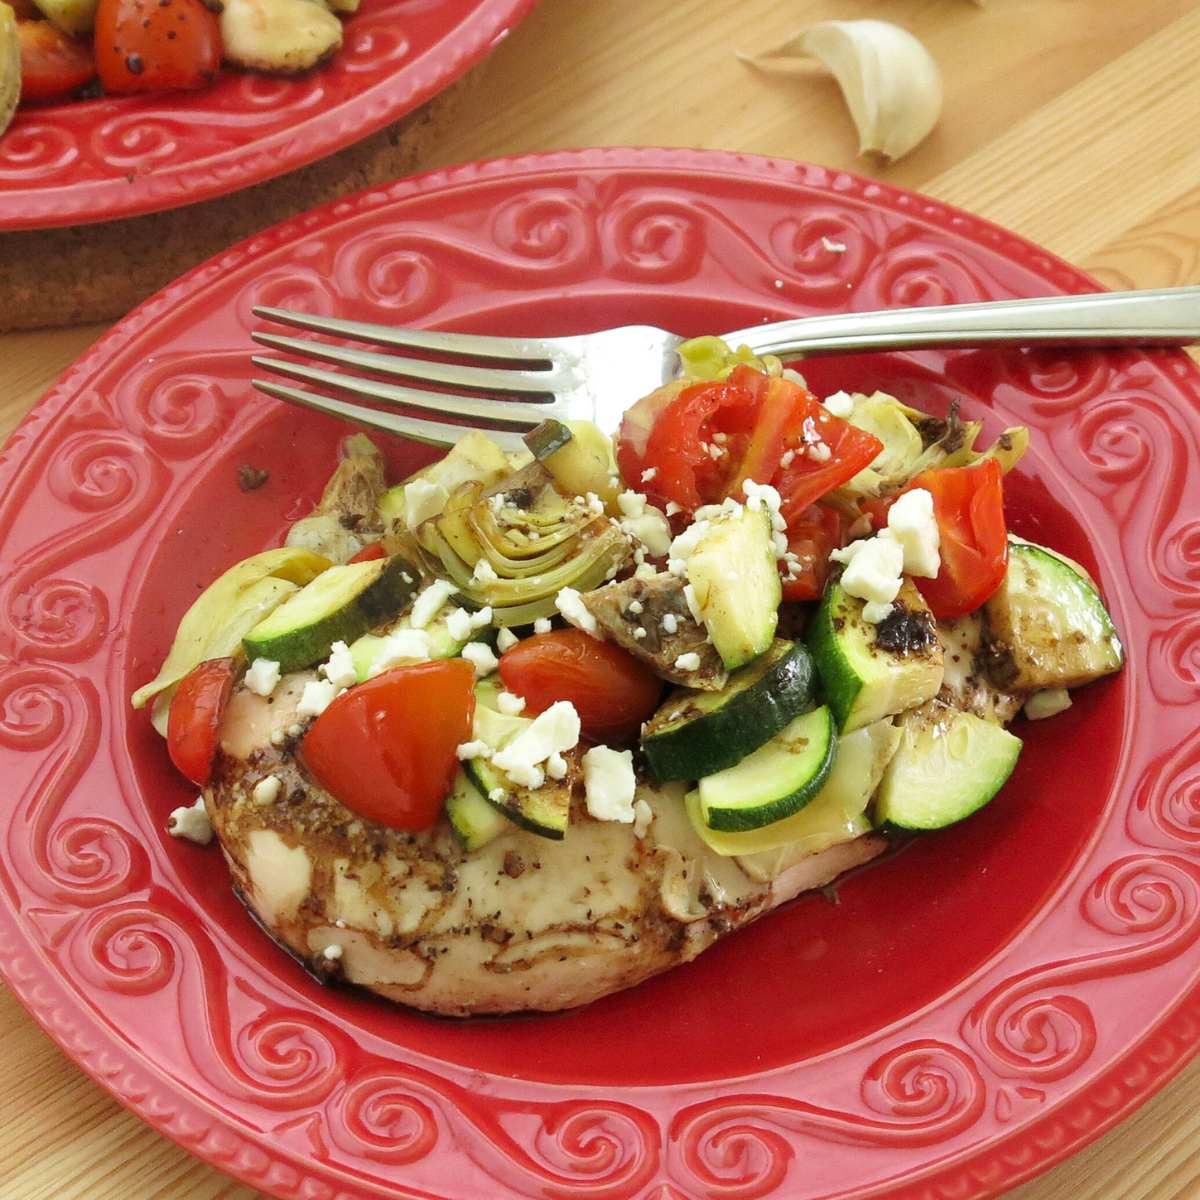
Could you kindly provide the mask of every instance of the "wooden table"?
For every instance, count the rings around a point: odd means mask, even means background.
[[[649,144],[717,147],[810,160],[870,173],[958,204],[1020,232],[1094,273],[1108,285],[1141,286],[1200,283],[1200,74],[1200,12],[1191,0],[990,0],[984,8],[964,0],[790,0],[548,0],[496,54],[484,85],[449,131],[432,165],[511,153],[596,144]],[[225,1178],[145,1127],[71,1066],[6,992],[0,994],[0,1196],[10,1200],[252,1200],[259,1194]],[[760,76],[735,60],[733,49],[759,50],[814,20],[857,15],[883,17],[906,25],[926,41],[945,73],[946,107],[939,129],[907,159],[887,169],[855,157],[855,136],[834,84],[817,70],[786,78]],[[1097,1144],[1012,1195],[1024,1200],[1166,1200],[1200,1195],[1200,1065],[1199,1061],[1153,1101]],[[5,437],[60,371],[102,331],[92,327],[0,337],[0,438]]]

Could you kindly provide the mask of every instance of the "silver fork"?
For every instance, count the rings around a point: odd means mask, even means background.
[[[255,342],[302,357],[351,369],[345,372],[269,356],[253,355],[254,364],[286,377],[405,411],[392,412],[257,378],[253,385],[268,395],[373,429],[440,445],[453,444],[470,426],[483,429],[511,449],[521,446],[520,434],[547,419],[589,419],[612,432],[629,404],[675,377],[682,337],[654,326],[628,326],[568,337],[516,338],[397,328],[258,306],[255,315],[289,326],[408,353],[383,353],[338,344],[256,331]],[[788,358],[870,350],[1051,344],[1064,346],[1099,345],[1181,346],[1200,342],[1200,286],[816,316],[760,325],[722,334],[731,345]],[[355,370],[409,382],[386,382],[353,374]],[[426,390],[412,385],[420,382],[447,390]]]

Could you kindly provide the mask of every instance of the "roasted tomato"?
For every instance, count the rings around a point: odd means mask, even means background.
[[[349,563],[356,563],[381,559],[388,556],[382,542],[377,541],[367,544],[348,560]]]
[[[17,23],[21,60],[21,100],[39,100],[60,98],[70,94],[92,79],[96,73],[96,67],[90,47],[69,37],[47,21],[21,21]]]
[[[811,601],[821,597],[829,571],[830,553],[844,544],[844,529],[842,516],[834,509],[819,503],[812,506],[790,523],[788,529],[789,554],[795,556],[781,564],[783,583],[783,599],[790,602]]]
[[[474,709],[474,667],[459,658],[395,668],[352,688],[334,700],[311,726],[302,743],[301,756],[308,769],[325,789],[355,812],[384,826],[413,831],[429,828],[439,815],[457,769],[456,747],[470,739]]]
[[[167,742],[170,758],[178,770],[193,783],[202,786],[209,782],[218,743],[221,719],[230,696],[236,674],[236,665],[232,657],[203,661],[179,682],[169,710]]]
[[[579,715],[584,735],[595,742],[617,742],[631,739],[658,706],[664,684],[652,670],[617,645],[599,640],[580,630],[570,629],[538,634],[522,641],[501,656],[499,670],[506,689],[526,699],[526,712],[534,716],[558,701],[571,701]]]
[[[995,459],[985,459],[969,467],[930,469],[914,477],[903,491],[924,488],[931,492],[940,536],[940,571],[934,579],[914,577],[914,581],[938,620],[950,620],[975,610],[993,595],[1003,581],[1008,561],[1008,540],[1003,505],[1002,469]],[[886,514],[896,497],[868,505],[878,528],[886,522]]]
[[[199,0],[99,0],[95,23],[94,40],[97,69],[106,92],[117,94],[200,88],[212,83],[221,65],[221,40],[218,18]]]

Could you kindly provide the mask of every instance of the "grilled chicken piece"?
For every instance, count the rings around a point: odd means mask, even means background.
[[[296,758],[298,700],[309,673],[287,676],[271,701],[239,689],[227,708],[215,778],[205,792],[206,805],[241,897],[269,934],[322,978],[339,978],[419,1009],[450,1016],[559,1010],[583,1004],[690,960],[715,941],[802,892],[820,886],[882,852],[885,841],[871,834],[803,859],[772,878],[754,878],[730,859],[711,854],[689,826],[679,785],[637,789],[655,816],[640,838],[631,826],[593,820],[579,806],[566,839],[557,843],[514,828],[477,852],[464,853],[444,820],[427,833],[405,835],[359,818],[313,782]]]
[[[617,643],[653,667],[656,672],[668,681],[694,689],[718,691],[726,685],[728,674],[703,625],[696,621],[685,598],[684,581],[670,573],[660,573],[649,579],[632,578],[608,584],[582,596],[583,602],[605,632]],[[676,659],[690,651],[699,655],[700,667],[689,670],[676,666]],[[674,633],[664,628],[663,619],[673,617]],[[635,636],[638,630],[644,630],[644,637]]]
[[[285,544],[310,550],[338,563],[345,563],[370,541],[377,540],[383,532],[377,513],[377,501],[386,488],[383,457],[366,435],[356,434],[346,439],[343,445],[343,458],[330,479],[314,512],[292,525]],[[294,0],[303,7],[317,7],[308,0]]]

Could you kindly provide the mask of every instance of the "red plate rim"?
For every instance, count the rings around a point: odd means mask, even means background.
[[[611,148],[497,160],[435,172],[336,202],[260,234],[190,272],[127,316],[71,366],[15,432],[0,458],[0,485],[5,495],[16,490],[25,453],[51,421],[87,393],[88,380],[110,359],[172,310],[241,266],[322,228],[410,198],[503,179],[622,171],[678,183],[690,178],[788,181],[866,202],[894,216],[912,217],[1031,265],[1051,286],[1064,291],[1094,290],[1096,283],[1083,273],[1001,228],[937,201],[846,173],[779,160],[706,151]],[[278,1196],[334,1197],[329,1175],[308,1174],[303,1163],[217,1113],[210,1103],[181,1089],[155,1066],[130,1051],[84,1009],[44,958],[0,868],[0,968],[14,991],[38,1022],[82,1069],[155,1128],[232,1175]],[[1077,1090],[1064,1092],[1039,1115],[962,1152],[932,1158],[924,1170],[854,1196],[983,1197],[1026,1180],[1098,1137],[1175,1075],[1200,1048],[1200,989],[1193,971],[1175,993],[1175,1001],[1147,1020],[1138,1038]],[[1131,845],[1141,856],[1110,862],[1086,895],[1105,892],[1104,920],[1118,923],[1117,936],[1153,935],[1132,949],[1157,965],[1161,946],[1191,945],[1200,933],[1200,869],[1195,865],[1197,763],[1184,746],[1164,757],[1144,796],[1131,797],[1129,812],[1150,809],[1153,827]],[[29,713],[11,708],[29,654],[5,652],[10,678],[0,685],[0,750],[40,750],[41,726],[28,733]],[[1164,650],[1178,678],[1163,683],[1177,705],[1180,694],[1195,699],[1196,607],[1180,600],[1174,607],[1176,642]],[[1192,422],[1190,453],[1200,454],[1194,419],[1200,411],[1200,371],[1181,353],[1133,354],[1138,363],[1151,362],[1190,405],[1179,414]],[[698,1174],[706,1195],[749,1197],[780,1195],[773,1160],[753,1178],[728,1186],[708,1162]],[[623,1191],[558,1182],[557,1193],[681,1200],[690,1194],[656,1174]],[[1173,587],[1194,583],[1200,548],[1200,524],[1192,522],[1172,531]],[[929,1102],[927,1064],[893,1060],[879,1070],[904,1070],[888,1084],[902,1088],[905,1105]],[[547,1102],[543,1130],[570,1139],[581,1135],[574,1129],[564,1132]],[[1125,472],[1124,457],[1099,457],[1097,471]],[[1062,896],[1079,882],[1078,863],[1060,887]],[[666,1119],[658,1131],[665,1145],[677,1131]],[[772,1131],[751,1147],[770,1156]],[[633,1119],[625,1107],[612,1105],[612,1120]],[[963,1067],[966,1057],[955,1048],[952,1066]],[[417,1195],[397,1183],[395,1195]],[[577,1114],[562,1113],[561,1121],[569,1126]],[[377,1193],[345,1191],[347,1198]]]
[[[226,72],[214,87],[201,92],[139,97],[110,97],[88,102],[21,109],[0,141],[0,231],[48,228],[144,215],[214,198],[269,180],[347,147],[409,113],[451,84],[494,49],[532,10],[538,0],[434,0],[436,17],[446,25],[416,55],[388,68],[385,63],[393,47],[378,44],[378,23],[395,7],[402,19],[404,4],[395,0],[367,0],[367,8],[346,19],[347,40],[342,59],[299,79],[283,80]],[[296,118],[263,124],[263,106],[275,93]],[[201,140],[218,131],[224,140],[230,112],[246,118],[234,145]],[[353,50],[356,32],[362,32],[362,53]],[[351,54],[356,58],[351,71],[344,57]]]

